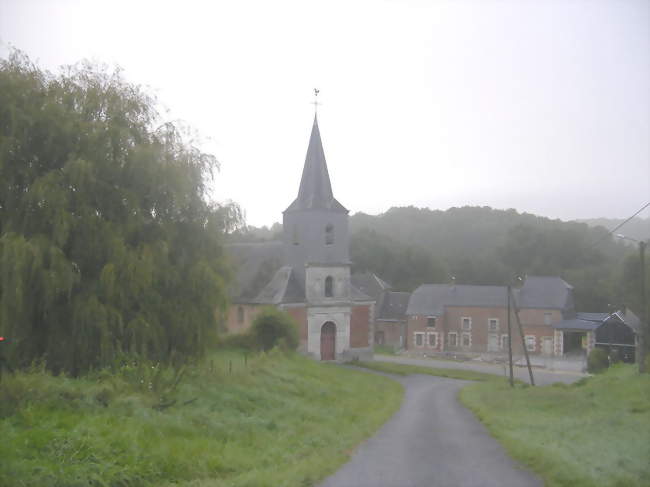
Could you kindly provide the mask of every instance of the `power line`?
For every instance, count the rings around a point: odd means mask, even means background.
[[[594,247],[600,243],[612,234],[631,220],[645,209],[650,206],[650,202],[648,202],[631,216],[611,230],[605,235],[600,239],[595,242],[592,247]]]

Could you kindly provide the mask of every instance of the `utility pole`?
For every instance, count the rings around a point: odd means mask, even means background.
[[[510,301],[511,288],[509,284],[507,287],[507,318],[508,340],[508,347],[509,369],[509,380],[511,387],[514,387],[513,364],[512,349],[511,316],[511,299]]]
[[[648,320],[649,316],[645,282],[646,278],[645,255],[646,241],[639,241],[639,247],[641,271],[640,275],[641,279],[640,287],[641,295],[641,324],[639,332],[639,342],[638,353],[639,373],[645,373],[647,370],[646,357],[647,359],[647,347],[650,334],[648,332]]]
[[[511,297],[514,302],[514,308],[515,316],[518,326],[519,331],[521,336],[523,349],[526,360],[528,370],[530,379],[531,386],[535,386],[534,379],[528,352],[526,345],[525,338],[522,325],[518,314],[518,310],[516,302],[514,299],[514,296]]]
[[[650,340],[650,325],[648,321],[650,317],[650,312],[648,309],[648,304],[646,290],[646,276],[645,253],[647,242],[643,240],[639,240],[620,234],[615,234],[616,237],[632,241],[637,242],[639,246],[640,272],[640,291],[641,297],[640,324],[638,338],[638,344],[636,352],[636,359],[639,369],[639,373],[645,373],[648,369],[646,362],[648,347]]]

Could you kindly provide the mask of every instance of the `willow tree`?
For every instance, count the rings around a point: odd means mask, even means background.
[[[228,269],[220,240],[229,226],[238,222],[237,207],[209,204],[206,187],[217,166],[216,159],[184,141],[174,124],[160,124],[153,99],[136,86],[126,83],[119,73],[86,65],[70,67],[57,76],[41,70],[20,53],[14,51],[7,60],[0,60],[0,334],[6,337],[9,358],[17,367],[43,357],[50,368],[75,373],[110,363],[120,352],[163,361],[202,354],[215,333],[219,310],[225,309]]]

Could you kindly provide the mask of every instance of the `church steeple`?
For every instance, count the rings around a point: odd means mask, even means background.
[[[328,210],[338,212],[349,212],[334,198],[319,130],[317,116],[315,115],[308,148],[297,198],[294,201],[285,211],[306,210]]]

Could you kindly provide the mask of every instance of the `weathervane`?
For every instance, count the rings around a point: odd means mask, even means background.
[[[316,88],[314,88],[314,101],[311,103],[314,105],[315,109],[315,114],[317,114],[317,107],[322,104],[318,102],[318,97],[320,90]]]

